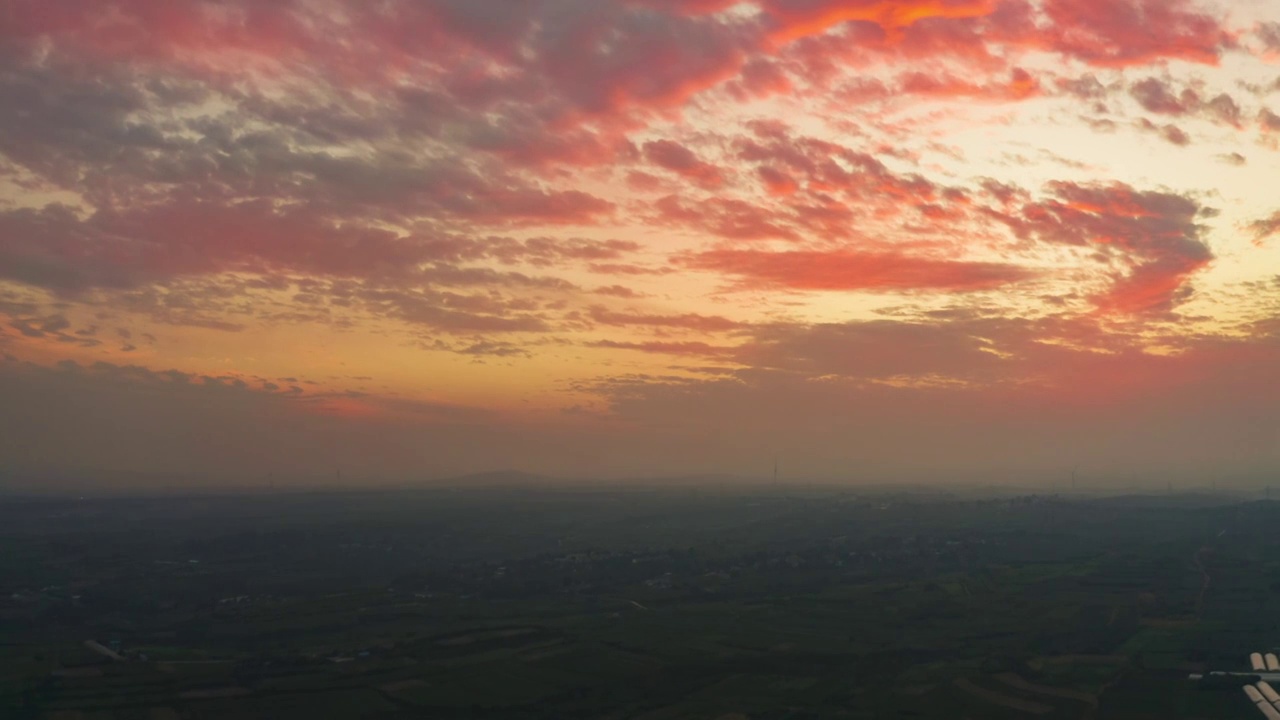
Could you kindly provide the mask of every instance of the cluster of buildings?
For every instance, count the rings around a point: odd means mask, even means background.
[[[1267,681],[1261,681],[1254,685],[1245,685],[1243,689],[1248,697],[1268,720],[1280,720],[1280,696]]]
[[[1248,678],[1251,682],[1243,686],[1243,690],[1247,697],[1267,720],[1280,720],[1280,694],[1271,686],[1270,681],[1280,682],[1280,660],[1275,653],[1270,652],[1265,654],[1254,652],[1249,656],[1250,672],[1211,672],[1208,676],[1216,678],[1227,678],[1231,677]],[[1197,681],[1203,679],[1204,675],[1192,674],[1189,679]]]

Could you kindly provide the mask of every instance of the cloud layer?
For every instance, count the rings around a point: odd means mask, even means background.
[[[775,436],[810,455],[814,474],[841,475],[842,447],[865,448],[885,475],[907,470],[910,447],[934,448],[937,468],[1048,467],[1069,453],[1095,454],[1111,466],[1169,467],[1179,457],[1272,467],[1266,452],[1243,454],[1227,429],[1193,451],[1185,446],[1196,415],[1217,417],[1242,438],[1266,435],[1280,290],[1280,215],[1264,181],[1280,170],[1275,21],[1203,0],[398,0],[383,2],[206,0],[12,1],[0,23],[0,354],[0,383],[44,389],[0,414],[27,447],[11,472],[172,471],[217,457],[222,476],[268,461],[305,475],[309,446],[352,435],[344,464],[377,455],[383,474],[413,473],[424,436],[437,470],[503,465],[608,475],[736,469],[735,457]],[[234,440],[240,459],[158,432],[161,427]],[[257,412],[278,419],[281,435],[248,436],[234,429]],[[992,439],[1006,432],[1044,450],[1004,458]],[[129,422],[101,425],[112,403],[128,409]],[[47,400],[60,393],[86,398],[81,406]]]

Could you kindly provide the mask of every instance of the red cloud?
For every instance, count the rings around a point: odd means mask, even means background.
[[[655,275],[665,275],[674,271],[668,267],[654,267],[625,263],[593,263],[588,266],[590,271],[596,274],[607,275],[625,275],[632,276]]]
[[[337,73],[345,68],[341,62],[333,62],[334,48],[324,34],[331,29],[331,18],[309,12],[302,4],[292,0],[266,3],[231,0],[216,3],[199,0],[129,0],[118,2],[100,2],[96,0],[69,0],[53,3],[38,0],[12,0],[6,3],[0,19],[0,37],[19,39],[48,38],[57,41],[57,49],[97,60],[151,61],[168,62],[209,74],[230,72],[240,76],[249,69],[265,70],[281,63],[322,61]]]
[[[1242,112],[1239,106],[1230,95],[1223,93],[1213,98],[1203,106],[1211,117],[1220,122],[1239,129],[1242,125]]]
[[[923,20],[941,18],[969,18],[987,16],[995,10],[995,0],[824,0],[808,1],[786,0],[764,0],[762,7],[773,22],[770,38],[779,43],[786,43],[805,37],[820,34],[839,24],[855,21],[871,22],[892,33],[911,26]]]
[[[738,4],[741,0],[628,0],[633,4],[651,7],[660,10],[665,10],[684,15],[698,15],[714,13],[724,10]]]
[[[636,291],[626,286],[615,284],[614,285],[602,286],[593,291],[596,295],[603,295],[617,297],[627,299],[635,299],[642,295]]]
[[[1094,299],[1102,312],[1112,314],[1139,314],[1169,310],[1190,295],[1190,287],[1186,284],[1194,274],[1208,265],[1210,258],[1196,259],[1175,256],[1169,256],[1145,262],[1139,265],[1127,276],[1118,279],[1106,293]]]
[[[686,203],[676,196],[671,195],[660,199],[655,204],[659,218],[667,222],[676,223],[706,230],[722,237],[733,239],[776,239],[799,240],[797,233],[785,225],[785,219],[769,209],[737,199],[712,198],[698,203]]]
[[[1004,67],[1010,48],[1039,50],[1074,58],[1094,66],[1121,67],[1148,64],[1169,58],[1216,65],[1223,51],[1236,46],[1235,36],[1223,29],[1221,20],[1196,9],[1189,0],[1048,0],[1040,5],[1024,0],[940,0],[811,0],[763,0],[762,5],[773,26],[770,37],[779,45],[803,38],[785,51],[808,67],[812,78],[832,74],[831,58],[848,61],[853,53],[888,52],[914,58],[957,57],[989,69]],[[821,35],[844,22],[859,22],[838,39]]]
[[[534,225],[593,224],[598,217],[613,212],[612,203],[578,190],[553,192],[524,188],[486,188],[467,194],[455,194],[444,199],[441,204],[450,212],[482,224],[529,224]]]
[[[646,157],[653,163],[679,175],[707,189],[719,188],[724,182],[721,172],[716,166],[701,160],[690,150],[681,144],[668,140],[659,140],[646,143],[643,148]]]
[[[1135,126],[1143,131],[1156,134],[1171,144],[1184,147],[1191,143],[1191,139],[1189,135],[1179,127],[1173,124],[1167,124],[1160,126],[1144,118],[1136,122]]]
[[[844,201],[853,201],[888,215],[900,212],[905,204],[912,205],[934,201],[938,189],[933,183],[919,175],[894,173],[876,157],[825,141],[806,137],[792,137],[785,128],[756,123],[754,137],[739,138],[734,145],[738,159],[760,164],[761,174],[772,190],[786,190],[787,182],[777,174],[785,168],[790,171],[787,175],[800,187],[801,179],[808,194],[826,193],[841,194]],[[782,181],[775,188],[770,179]]]
[[[624,342],[604,340],[588,343],[588,347],[611,349],[631,350],[651,353],[684,356],[723,357],[732,356],[736,351],[734,347],[715,346],[702,342],[695,341],[683,342],[667,342],[659,341],[637,342]]]
[[[1164,81],[1151,77],[1134,84],[1130,89],[1130,93],[1142,107],[1153,113],[1175,115],[1183,115],[1196,111],[1201,106],[1201,101],[1197,93],[1188,87],[1176,95]]]
[[[1128,275],[1117,274],[1115,282],[1107,292],[1093,299],[1101,311],[1122,314],[1137,314],[1170,310],[1190,292],[1187,281],[1213,259],[1212,253],[1200,239],[1200,229],[1195,220],[1202,209],[1194,200],[1171,193],[1138,191],[1126,185],[1083,185],[1072,183],[1052,183],[1049,187],[1055,199],[1024,205],[1019,216],[1002,216],[1019,237],[1036,239],[1046,242],[1091,247],[1133,269]]]
[[[723,317],[702,315],[691,313],[679,315],[663,315],[615,312],[600,306],[596,306],[591,309],[589,316],[593,321],[606,325],[619,326],[644,326],[693,330],[701,332],[721,332],[740,328],[740,323]]]
[[[580,263],[598,264],[622,259],[641,248],[637,243],[614,240],[600,241],[538,237],[523,240],[436,235],[403,235],[353,221],[339,222],[309,210],[277,210],[264,201],[225,206],[212,203],[175,202],[144,209],[97,213],[83,220],[66,207],[51,206],[42,210],[21,209],[0,213],[0,277],[67,293],[98,287],[130,288],[175,278],[233,271],[255,273],[297,272],[317,276],[374,279],[406,278],[430,265],[436,281],[473,282],[477,270],[458,267],[462,263],[521,264],[543,267]],[[490,268],[486,277],[499,277]]]
[[[1258,120],[1264,132],[1269,133],[1280,133],[1280,116],[1268,108],[1263,107],[1260,111],[1258,116]]]
[[[728,88],[737,99],[763,98],[776,94],[788,94],[794,89],[791,80],[783,70],[781,64],[760,58],[755,58],[743,67],[740,78]]]
[[[778,196],[794,194],[799,188],[798,183],[791,176],[772,167],[762,166],[757,171],[769,194]]]
[[[961,97],[997,100],[1024,100],[1038,95],[1041,89],[1038,81],[1026,71],[1020,68],[1016,68],[1011,72],[1009,81],[1002,83],[977,83],[952,76],[934,76],[918,72],[907,75],[901,81],[901,90],[906,93],[944,97]]]
[[[1014,265],[984,262],[972,262],[915,257],[899,253],[848,250],[775,252],[724,249],[699,253],[685,258],[684,264],[692,268],[739,276],[750,286],[754,282],[769,286],[806,290],[832,290],[899,291],[922,290],[961,292],[985,290],[1025,280],[1035,276],[1032,271]]]
[[[1235,45],[1234,38],[1223,29],[1220,20],[1193,9],[1189,0],[1045,0],[1044,11],[1052,23],[1046,42],[1047,47],[1093,65],[1119,67],[1146,64],[1163,58],[1174,58],[1216,66],[1222,51]]]
[[[556,20],[567,25],[552,41],[538,48],[537,71],[576,109],[567,116],[589,118],[614,115],[631,108],[666,110],[679,108],[695,95],[737,77],[752,49],[752,39],[736,27],[705,18],[668,17],[660,23],[603,11],[599,13],[567,13]]]
[[[1269,216],[1252,222],[1248,225],[1248,229],[1254,234],[1254,244],[1260,246],[1268,239],[1277,234],[1280,234],[1280,210]]]

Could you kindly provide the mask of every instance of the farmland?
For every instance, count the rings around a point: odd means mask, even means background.
[[[1280,504],[1219,496],[1077,497],[806,488],[712,489],[488,488],[231,496],[73,499],[7,497],[0,505],[0,716],[18,718],[288,718],[292,717],[663,718],[1253,718],[1255,712],[1236,686],[1187,682],[1188,672],[1243,668],[1248,653],[1280,645]]]

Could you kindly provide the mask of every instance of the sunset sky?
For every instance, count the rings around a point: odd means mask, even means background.
[[[1058,482],[1078,468],[1099,482],[1190,482],[1280,475],[1280,3],[1269,0],[8,0],[0,2],[0,481],[110,483],[166,476],[252,484],[274,478],[399,481],[509,468],[581,478],[718,473],[765,477],[778,457],[788,478]]]

